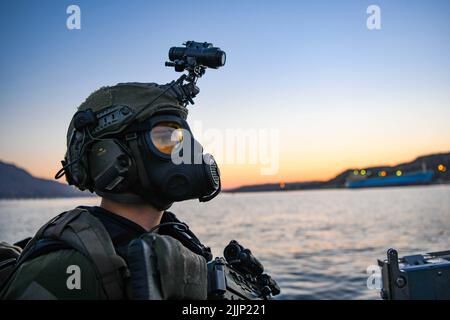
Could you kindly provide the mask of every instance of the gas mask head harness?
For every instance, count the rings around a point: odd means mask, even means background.
[[[211,44],[189,41],[182,47],[172,47],[169,52],[170,62],[166,62],[166,66],[173,66],[177,72],[188,71],[177,80],[164,85],[136,83],[119,84],[112,87],[105,87],[93,93],[80,107],[72,119],[67,136],[67,151],[60,170],[54,177],[58,179],[65,175],[68,183],[82,190],[89,190],[101,196],[118,202],[134,204],[150,203],[159,210],[164,210],[170,207],[173,202],[198,198],[201,202],[208,201],[217,196],[221,189],[220,173],[217,164],[211,155],[203,153],[203,148],[194,138],[186,121],[188,104],[194,104],[193,99],[199,92],[196,82],[205,72],[206,68],[217,68],[225,65],[225,53]]]

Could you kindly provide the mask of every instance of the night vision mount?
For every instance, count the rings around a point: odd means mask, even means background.
[[[216,69],[225,65],[226,59],[226,53],[217,47],[213,47],[213,44],[205,42],[202,43],[193,41],[188,41],[182,45],[185,47],[172,47],[169,51],[169,61],[164,64],[169,67],[174,67],[175,71],[180,72],[187,71],[187,74],[184,74],[175,81],[173,81],[167,85],[170,90],[185,107],[188,104],[194,104],[193,98],[201,91],[196,85],[197,80],[204,75],[207,68]]]

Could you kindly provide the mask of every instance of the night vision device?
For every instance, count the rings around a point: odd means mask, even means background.
[[[177,97],[180,102],[185,106],[189,103],[194,104],[193,100],[200,91],[196,84],[197,80],[204,75],[207,68],[216,69],[225,65],[226,59],[226,53],[217,47],[214,47],[212,43],[202,42],[188,41],[184,43],[184,47],[170,47],[168,56],[170,61],[166,62],[165,65],[169,67],[174,67],[175,71],[180,72],[187,71],[188,73],[183,75],[177,80],[169,84],[171,90]]]

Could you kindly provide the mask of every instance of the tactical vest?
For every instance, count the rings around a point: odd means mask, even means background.
[[[64,249],[74,249],[81,253],[92,262],[107,299],[115,300],[120,299],[127,299],[131,297],[129,283],[130,273],[125,260],[117,253],[109,234],[101,221],[84,208],[77,208],[60,214],[41,227],[36,234],[26,245],[22,252],[19,247],[0,243],[0,292],[23,263],[41,255],[54,251]],[[209,262],[212,258],[211,249],[204,246],[186,224],[180,222],[173,213],[167,211],[163,214],[168,223],[162,223],[159,228],[161,233],[172,237],[178,240],[192,252],[202,256]],[[172,224],[182,224],[186,227],[183,231]]]
[[[110,237],[100,220],[95,217],[86,209],[76,208],[76,209],[65,212],[57,216],[40,228],[36,234],[29,242],[17,258],[14,264],[11,257],[2,269],[0,266],[3,279],[2,287],[6,284],[23,262],[28,261],[38,256],[55,250],[66,249],[75,249],[89,259],[95,268],[105,294],[107,298],[114,300],[127,298],[127,280],[129,277],[129,271],[123,258],[117,254]]]

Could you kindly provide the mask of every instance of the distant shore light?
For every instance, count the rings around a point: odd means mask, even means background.
[[[438,166],[438,170],[442,172],[445,172],[446,171],[446,167],[442,164],[439,164]]]
[[[366,169],[365,171],[364,169],[360,171],[361,175],[365,175],[366,173]]]
[[[397,176],[401,176],[402,175],[402,171],[401,170],[397,170],[396,173]]]

